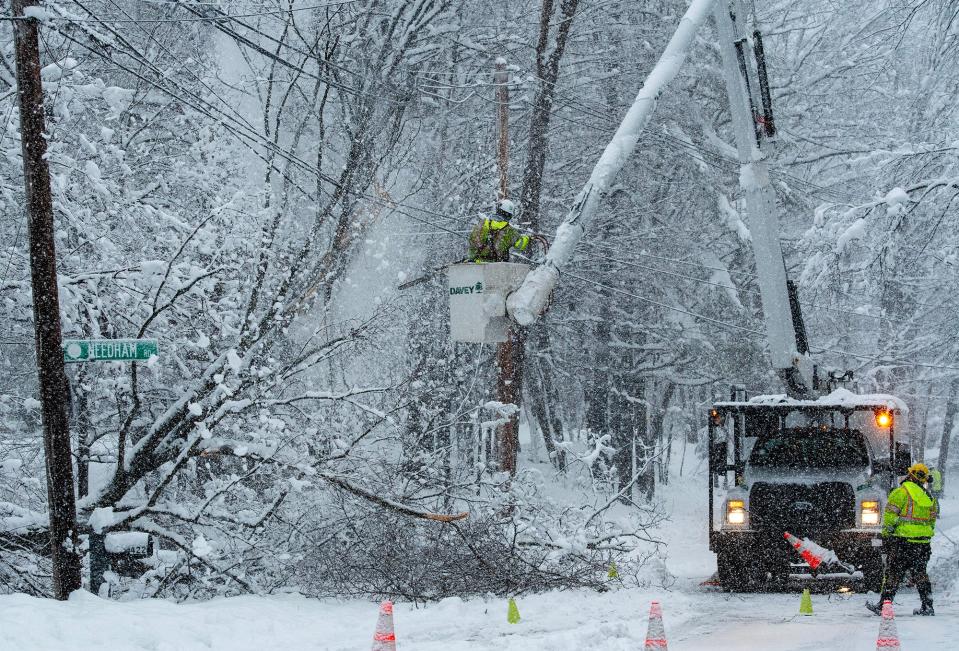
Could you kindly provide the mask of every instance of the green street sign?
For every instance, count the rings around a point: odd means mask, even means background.
[[[64,359],[65,363],[96,361],[147,361],[153,356],[158,355],[158,341],[154,339],[114,339],[116,340],[103,339],[99,340],[63,340]]]

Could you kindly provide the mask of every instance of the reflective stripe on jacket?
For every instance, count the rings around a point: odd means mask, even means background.
[[[883,518],[883,534],[899,538],[903,538],[912,542],[928,543],[934,533],[935,522],[938,515],[938,503],[922,487],[910,480],[906,480],[889,494]]]
[[[522,235],[506,221],[484,219],[482,223],[476,226],[469,237],[469,258],[474,261],[481,262],[508,261],[510,248],[522,251],[528,247],[530,240],[529,236]]]

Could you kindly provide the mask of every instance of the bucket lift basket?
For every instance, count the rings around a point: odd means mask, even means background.
[[[529,265],[517,263],[502,262],[498,263],[463,263],[450,266],[447,271],[450,312],[451,338],[455,341],[481,343],[499,343],[507,340],[510,322],[506,312],[506,297],[513,291],[519,288],[529,271]]]

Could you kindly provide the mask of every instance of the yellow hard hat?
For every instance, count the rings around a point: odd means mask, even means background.
[[[907,472],[909,476],[918,480],[921,482],[927,482],[929,475],[929,469],[924,463],[916,463],[909,467]]]

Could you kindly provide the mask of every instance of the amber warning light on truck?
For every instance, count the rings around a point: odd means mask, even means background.
[[[893,416],[890,411],[884,410],[876,413],[875,420],[878,427],[883,428],[888,428],[892,426],[893,422]]]

